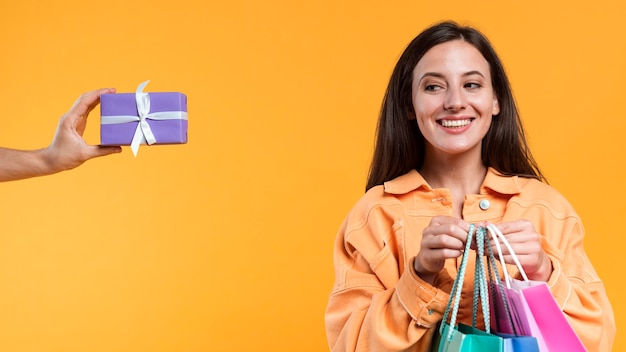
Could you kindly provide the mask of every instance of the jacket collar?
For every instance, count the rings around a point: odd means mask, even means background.
[[[499,173],[494,168],[488,168],[486,176],[481,187],[481,193],[487,193],[487,189],[506,195],[511,195],[521,193],[521,187],[518,176],[505,176]],[[394,179],[384,183],[384,191],[387,193],[397,195],[405,194],[418,189],[422,188],[427,191],[433,190],[430,186],[418,171],[412,170],[407,173]]]

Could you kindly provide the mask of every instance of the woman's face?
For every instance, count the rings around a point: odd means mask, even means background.
[[[493,115],[499,114],[499,105],[492,87],[489,64],[478,50],[470,44],[461,40],[453,40],[435,46],[428,50],[418,63],[413,72],[412,101],[419,128],[426,140],[426,153],[439,155],[443,154],[454,155],[471,152],[480,155],[481,141],[489,129]]]

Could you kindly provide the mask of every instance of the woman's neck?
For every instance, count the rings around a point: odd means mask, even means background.
[[[426,158],[422,168],[420,169],[420,173],[432,188],[445,188],[450,189],[453,194],[465,196],[467,194],[478,194],[487,172],[487,168],[480,159],[474,158],[469,159],[462,156],[456,157],[444,157],[438,156],[433,158]]]

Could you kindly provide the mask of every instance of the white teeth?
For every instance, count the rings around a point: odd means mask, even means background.
[[[443,127],[448,127],[455,128],[467,126],[471,121],[470,119],[466,119],[464,120],[441,120],[440,122]]]

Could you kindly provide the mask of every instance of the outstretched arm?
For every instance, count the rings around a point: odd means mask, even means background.
[[[86,127],[88,114],[100,103],[100,94],[115,93],[114,89],[106,88],[88,92],[79,97],[70,110],[61,117],[54,137],[50,145],[46,148],[35,150],[21,150],[5,148],[0,148],[0,182],[16,180],[47,175],[75,168],[88,160],[93,158],[121,152],[121,146],[105,146],[88,145],[82,137]]]

